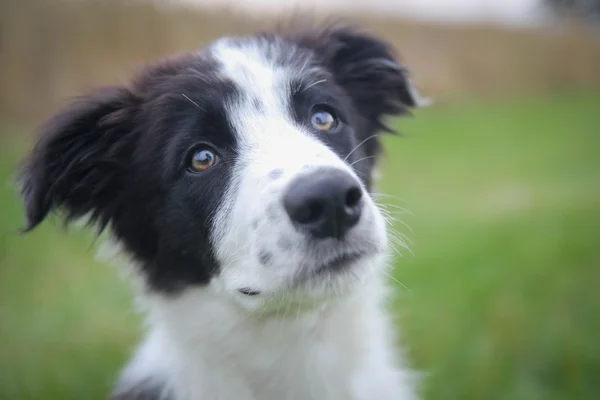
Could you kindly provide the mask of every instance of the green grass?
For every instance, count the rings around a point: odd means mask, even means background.
[[[600,392],[600,211],[600,94],[573,94],[537,99],[440,106],[418,112],[416,118],[398,122],[406,137],[387,137],[383,178],[378,191],[389,194],[379,199],[412,229],[398,222],[395,229],[410,238],[412,252],[398,258],[395,275],[409,290],[398,284],[394,306],[411,362],[426,374],[424,390],[427,399],[594,399]],[[91,234],[63,233],[54,222],[25,237],[13,234],[23,224],[22,209],[12,187],[6,183],[0,187],[0,399],[103,399],[139,336],[138,317],[133,313],[127,284],[120,279],[117,270],[95,261]],[[4,127],[2,132],[15,132],[0,139],[0,180],[5,182],[24,148],[21,129]]]

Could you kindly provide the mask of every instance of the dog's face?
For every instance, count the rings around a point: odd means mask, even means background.
[[[52,209],[63,209],[68,219],[87,216],[102,229],[107,226],[135,260],[150,290],[174,296],[183,290],[209,286],[251,308],[281,294],[310,301],[344,293],[371,275],[386,253],[387,241],[384,220],[369,194],[373,167],[380,149],[377,133],[385,128],[381,120],[388,115],[401,114],[418,102],[404,71],[384,42],[347,29],[331,29],[312,34],[272,35],[222,39],[203,51],[167,60],[142,71],[130,87],[106,88],[81,99],[49,121],[21,176],[30,229],[40,223]]]

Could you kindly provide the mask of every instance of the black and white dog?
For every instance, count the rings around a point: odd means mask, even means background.
[[[24,164],[21,179],[30,231],[52,211],[63,210],[66,221],[86,217],[101,230],[105,228],[127,256],[147,316],[149,332],[124,372],[113,395],[115,399],[216,400],[403,400],[417,397],[411,376],[395,352],[395,338],[382,303],[386,296],[384,279],[389,247],[384,216],[370,195],[373,172],[381,146],[377,134],[386,130],[385,116],[400,115],[419,104],[419,98],[389,45],[379,39],[350,28],[331,27],[326,29],[223,38],[200,52],[177,56],[142,70],[130,85],[104,88],[79,99],[48,122],[35,149]]]

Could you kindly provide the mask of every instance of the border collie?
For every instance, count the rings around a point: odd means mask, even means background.
[[[383,302],[386,298],[385,281],[389,245],[384,217],[371,195],[373,172],[381,151],[378,134],[386,130],[385,117],[400,115],[419,105],[419,97],[388,43],[353,28],[331,27],[317,30],[278,32],[220,39],[201,51],[176,56],[142,69],[129,86],[105,87],[73,102],[44,125],[40,140],[24,163],[20,178],[28,221],[26,232],[38,226],[50,212],[61,211],[66,222],[83,217],[102,232],[106,228],[126,257],[147,316],[148,332],[120,379],[112,395],[114,399],[191,400],[403,400],[417,398],[413,375],[395,351],[395,338]]]

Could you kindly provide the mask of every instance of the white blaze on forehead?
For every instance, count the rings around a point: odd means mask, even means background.
[[[213,57],[221,64],[221,73],[234,83],[239,93],[230,104],[226,104],[227,116],[235,131],[240,157],[253,163],[257,174],[266,173],[268,168],[285,168],[289,171],[299,169],[308,164],[324,164],[317,159],[329,159],[328,166],[336,161],[333,153],[309,131],[308,125],[311,121],[299,122],[294,119],[292,97],[298,85],[306,75],[311,75],[311,82],[317,74],[316,67],[313,63],[312,54],[298,49],[289,44],[259,39],[249,40],[223,39],[215,44],[212,50]]]
[[[259,101],[263,113],[284,115],[288,113],[288,105],[291,93],[290,88],[291,79],[290,68],[278,64],[273,53],[279,51],[275,44],[258,41],[245,41],[239,44],[233,39],[223,39],[215,44],[213,48],[213,55],[222,65],[222,73],[234,82],[240,91],[240,97],[238,102],[229,106],[231,112],[240,112],[239,108],[251,108],[254,113],[258,111],[253,103]],[[234,124],[242,121],[231,119]]]

